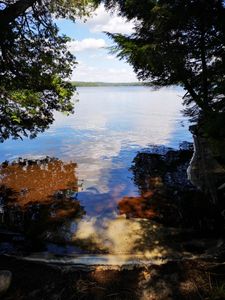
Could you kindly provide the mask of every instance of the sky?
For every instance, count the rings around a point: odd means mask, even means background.
[[[109,47],[113,45],[113,41],[103,32],[129,34],[133,32],[133,26],[132,22],[128,22],[122,17],[118,16],[116,12],[110,13],[106,11],[102,4],[97,9],[87,21],[81,20],[77,20],[75,24],[71,21],[61,19],[56,21],[61,33],[65,34],[73,39],[68,45],[69,50],[75,55],[78,63],[73,72],[72,79],[74,81],[84,81],[93,82],[97,81],[104,82],[134,82],[138,81],[136,76],[131,66],[124,61],[120,61],[115,55],[110,54],[110,50]]]

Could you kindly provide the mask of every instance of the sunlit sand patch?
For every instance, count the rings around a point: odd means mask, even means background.
[[[73,236],[72,240],[81,244],[87,249],[94,251],[94,249],[100,249],[106,253],[109,254],[108,259],[112,260],[113,265],[115,259],[120,258],[124,255],[131,256],[141,255],[142,258],[165,257],[170,251],[164,240],[166,237],[163,227],[151,221],[144,219],[128,219],[124,216],[118,216],[113,219],[103,218],[105,219],[92,218],[81,220],[76,231]]]

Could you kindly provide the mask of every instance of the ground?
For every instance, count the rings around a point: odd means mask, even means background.
[[[123,267],[110,269],[110,267],[95,267],[75,266],[65,267],[29,262],[13,258],[1,256],[0,261],[1,269],[8,269],[12,272],[13,276],[11,287],[6,294],[2,296],[2,300],[61,300],[90,299],[94,300],[109,299],[117,299],[130,300],[134,299],[149,300],[186,299],[194,300],[201,299],[225,299],[225,264],[218,261],[195,260],[173,261],[160,265],[143,266],[130,268]]]

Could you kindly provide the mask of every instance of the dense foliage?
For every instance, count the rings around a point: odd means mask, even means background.
[[[132,65],[139,78],[149,82],[155,86],[182,85],[186,91],[184,101],[188,108],[185,113],[195,118],[200,115],[210,115],[214,112],[221,113],[225,113],[225,10],[224,1],[220,0],[109,0],[103,0],[107,8],[114,8],[118,6],[121,15],[126,17],[130,20],[135,20],[134,34],[130,35],[113,34],[109,35],[116,41],[116,46],[114,49],[120,58],[124,58]]]
[[[56,17],[69,18],[74,21],[77,16],[87,14],[89,8],[88,1],[82,0],[71,0],[67,1],[59,0],[54,1],[48,0],[1,0],[0,3],[0,141],[3,141],[11,136],[15,138],[26,136],[35,137],[37,133],[44,130],[54,119],[53,114],[55,110],[69,113],[73,111],[73,105],[71,98],[75,89],[73,85],[68,81],[75,63],[75,57],[67,50],[66,43],[69,41],[68,37],[59,35],[58,28],[54,22]]]

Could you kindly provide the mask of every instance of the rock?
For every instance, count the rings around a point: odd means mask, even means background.
[[[0,270],[0,294],[2,294],[6,292],[9,288],[11,283],[12,277],[12,273],[10,271],[6,270]]]
[[[194,140],[194,154],[192,158],[187,171],[189,180],[191,181],[193,185],[197,187],[202,191],[210,195],[211,201],[214,205],[220,203],[219,199],[218,190],[222,190],[225,186],[224,182],[225,176],[225,169],[218,159],[217,155],[214,153],[213,148],[208,137],[206,137],[200,133],[193,136]]]

